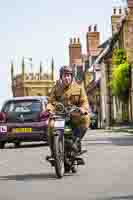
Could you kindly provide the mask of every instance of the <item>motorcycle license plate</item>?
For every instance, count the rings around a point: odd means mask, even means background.
[[[56,121],[55,122],[54,127],[57,128],[64,128],[65,122],[65,120],[58,120]]]

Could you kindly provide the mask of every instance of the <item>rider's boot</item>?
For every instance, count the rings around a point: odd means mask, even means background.
[[[64,167],[65,171],[65,173],[69,173],[71,169],[70,165],[65,163]]]
[[[81,141],[85,134],[86,134],[87,128],[80,128],[80,137],[78,141],[78,145],[79,153],[81,153],[81,154],[85,152],[85,150],[82,150],[82,146]]]
[[[53,159],[53,155],[52,151],[53,153],[52,147],[53,149],[52,141],[52,137],[49,136],[48,138],[48,142],[50,147],[51,155],[47,155],[46,158],[46,159],[53,167],[55,165],[54,158]]]
[[[84,158],[79,157],[82,153],[81,144],[81,140],[78,138],[76,138],[76,139],[72,146],[72,150],[76,153],[75,160],[77,161],[77,165],[84,165],[85,163],[83,159]]]
[[[50,166],[55,166],[55,162],[52,156],[48,156],[47,154],[46,158],[46,162],[47,161],[52,165]]]
[[[71,169],[72,173],[76,173],[77,171],[76,166],[72,166]]]
[[[82,151],[81,140],[78,136],[74,141],[74,142],[72,146],[73,151],[74,149],[74,152],[80,154]]]
[[[75,160],[77,161],[77,165],[85,165],[85,162],[83,158],[76,156]]]
[[[78,165],[85,165],[84,159],[80,157],[79,156],[87,151],[83,150],[82,151],[82,147],[81,140],[84,136],[86,132],[87,129],[85,128],[86,129],[80,128],[77,130],[76,128],[76,132],[78,132],[77,136],[76,134],[74,135],[78,137],[75,138],[75,140],[72,147],[73,147],[73,148],[77,154],[76,158],[77,164]],[[80,135],[79,133],[80,131]]]

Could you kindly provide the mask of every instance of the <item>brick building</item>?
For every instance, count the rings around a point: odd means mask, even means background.
[[[93,25],[95,26],[89,26],[86,35],[86,52],[87,53],[83,54],[82,49],[82,45],[79,38],[75,39],[77,38],[70,39],[69,48],[69,63],[71,67],[72,65],[73,70],[75,73],[75,78],[77,82],[82,83],[84,84],[88,97],[91,109],[94,111],[98,111],[99,114],[100,112],[99,103],[100,90],[99,92],[100,87],[99,86],[99,82],[96,81],[96,77],[99,76],[100,69],[97,67],[92,65],[98,56],[101,50],[101,49],[97,47],[100,45],[100,32],[98,32],[97,27],[97,25]]]

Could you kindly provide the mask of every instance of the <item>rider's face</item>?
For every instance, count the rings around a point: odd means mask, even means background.
[[[65,86],[67,86],[71,84],[72,80],[72,75],[69,73],[64,73],[62,76],[62,81]]]

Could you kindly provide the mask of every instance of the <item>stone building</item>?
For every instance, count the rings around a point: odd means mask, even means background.
[[[112,96],[112,92],[109,83],[112,77],[112,72],[113,68],[112,63],[112,56],[114,49],[118,48],[122,48],[126,51],[129,64],[133,64],[133,0],[127,0],[128,9],[118,8],[113,8],[113,13],[111,17],[112,29],[112,36],[106,41],[100,45],[100,34],[97,30],[96,24],[93,29],[90,25],[86,34],[86,54],[82,54],[82,46],[79,39],[71,39],[69,46],[69,56],[70,64],[73,68],[77,75],[78,70],[81,77],[82,75],[81,80],[84,80],[84,83],[90,102],[93,106],[98,112],[102,127],[103,126],[108,126],[112,125],[113,121],[123,121],[123,112],[124,112],[122,104],[118,98]],[[133,119],[133,93],[132,95],[133,89],[133,78],[131,75],[131,82],[132,84],[130,89],[129,104],[127,109],[128,111],[128,117],[130,121]]]
[[[41,62],[40,64],[40,68],[38,73],[26,73],[24,59],[23,57],[21,69],[22,70],[20,74],[15,75],[14,70],[15,67],[14,66],[12,62],[11,65],[11,82],[12,92],[14,97],[23,96],[43,96],[48,95],[51,89],[55,83],[55,77],[54,66],[54,62],[52,58],[51,67],[51,73],[49,74],[43,72],[43,68]]]
[[[126,97],[129,98],[129,103],[128,105],[124,105],[118,98],[113,96],[112,93],[109,83],[112,77],[112,71],[114,66],[112,64],[112,56],[114,49],[119,48],[125,49],[127,55],[128,61],[128,62],[131,66],[133,63],[133,2],[132,0],[128,0],[127,3],[128,7],[127,9],[115,8],[113,10],[113,15],[111,16],[112,28],[112,37],[111,37],[106,41],[102,44],[100,46],[103,50],[98,57],[96,61],[96,63],[100,65],[101,73],[101,80],[100,84],[101,92],[101,98],[102,120],[102,125],[108,127],[114,124],[113,123],[113,122],[122,123],[124,122],[123,113],[127,112],[128,117],[127,115],[128,120],[132,122],[133,118],[133,72],[133,68],[131,68],[130,79],[131,79],[131,83],[129,97],[128,96]]]

